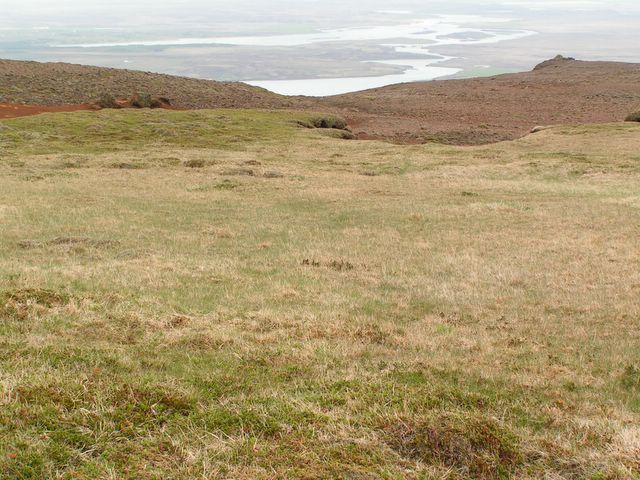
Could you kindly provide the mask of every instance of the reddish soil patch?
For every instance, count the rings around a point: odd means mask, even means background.
[[[35,115],[43,113],[62,112],[68,112],[86,110],[96,110],[93,106],[86,104],[72,104],[52,106],[13,104],[0,103],[0,119],[4,119],[21,117]]]
[[[75,104],[53,105],[36,105],[14,104],[0,103],[0,119],[5,119],[14,118],[37,115],[44,113],[72,112],[77,111],[96,111],[103,109],[95,104]],[[123,109],[138,108],[133,106],[130,100],[115,100],[119,107]],[[170,104],[164,103],[158,108],[166,109],[179,110],[173,107]]]

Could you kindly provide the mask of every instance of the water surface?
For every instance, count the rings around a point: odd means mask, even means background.
[[[374,88],[405,82],[426,81],[459,73],[462,69],[436,65],[453,59],[434,52],[435,47],[447,45],[471,45],[495,43],[523,38],[537,33],[529,30],[517,30],[500,27],[511,19],[455,15],[440,15],[396,25],[383,25],[336,29],[329,29],[311,33],[274,35],[186,38],[65,45],[59,47],[90,49],[141,46],[222,45],[269,47],[302,47],[306,45],[331,42],[337,45],[344,43],[351,45],[366,42],[388,47],[390,53],[389,58],[382,58],[373,62],[401,67],[402,72],[388,75],[325,78],[269,79],[255,79],[245,82],[285,95],[327,96]],[[401,54],[411,54],[410,58],[402,58]],[[477,25],[492,26],[478,29]]]

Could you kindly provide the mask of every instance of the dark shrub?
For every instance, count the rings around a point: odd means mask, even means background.
[[[152,101],[153,103],[152,97],[148,94],[135,94],[130,101],[131,106],[137,108],[152,108]]]
[[[145,93],[141,94],[136,94],[131,98],[130,103],[132,107],[137,108],[161,108],[165,106],[170,106],[171,102],[167,98],[161,97],[152,97],[150,94]]]
[[[317,128],[323,128],[344,130],[347,129],[347,124],[345,120],[339,117],[335,116],[325,116],[321,117],[313,118],[313,125]]]
[[[349,130],[346,121],[342,118],[337,116],[329,115],[320,115],[318,116],[312,117],[307,120],[298,121],[297,123],[302,126],[306,128],[334,129],[343,130]]]
[[[630,122],[640,122],[640,111],[638,111],[627,116],[625,120],[625,121]]]
[[[114,96],[105,92],[96,103],[100,108],[111,109],[117,109],[121,107],[117,102]]]
[[[160,108],[164,105],[163,104],[160,99],[156,98],[152,98],[150,101],[149,108]]]

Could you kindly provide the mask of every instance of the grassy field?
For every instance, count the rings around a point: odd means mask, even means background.
[[[340,132],[298,127],[310,114],[239,111],[105,111],[46,115],[0,122],[0,479],[295,479],[468,479],[640,479],[640,125],[623,124],[554,128],[515,142],[481,147],[403,146],[336,139]]]

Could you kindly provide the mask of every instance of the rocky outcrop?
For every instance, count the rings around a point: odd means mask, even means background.
[[[535,66],[533,70],[540,70],[545,68],[554,67],[556,68],[570,62],[576,61],[576,59],[572,57],[565,57],[561,55],[558,55],[552,59],[543,62]]]

